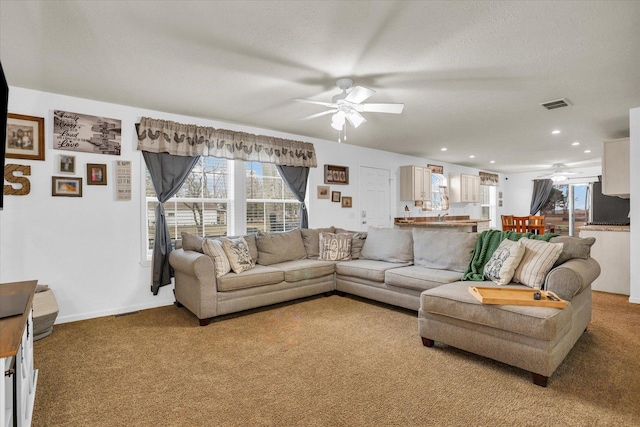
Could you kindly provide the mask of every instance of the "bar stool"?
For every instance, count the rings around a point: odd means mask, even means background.
[[[522,216],[524,217],[517,216],[513,216],[515,228],[513,230],[519,233],[525,233],[529,230],[527,230],[527,225],[529,218],[528,216]]]
[[[502,231],[513,231],[515,228],[514,219],[513,215],[501,215],[502,223]]]
[[[529,215],[529,221],[527,227],[527,231],[540,235],[545,235],[545,226],[544,222],[545,216],[539,216]]]

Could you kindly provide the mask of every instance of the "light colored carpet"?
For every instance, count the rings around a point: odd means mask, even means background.
[[[417,331],[416,313],[349,297],[321,297],[224,318],[206,327],[199,327],[197,319],[184,308],[162,307],[122,317],[107,317],[54,326],[52,335],[35,343],[35,363],[39,376],[33,426],[487,426],[640,426],[640,306],[627,303],[627,297],[594,292],[593,322],[544,389],[531,384],[530,373],[440,344],[433,348],[423,347]]]

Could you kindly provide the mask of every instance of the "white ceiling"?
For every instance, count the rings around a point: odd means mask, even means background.
[[[299,119],[324,110],[322,106],[292,102],[293,97],[328,101],[338,92],[334,80],[349,76],[358,84],[378,91],[366,102],[405,102],[403,115],[364,113],[368,123],[348,131],[348,143],[505,173],[550,169],[556,162],[579,168],[600,164],[600,140],[629,136],[628,109],[640,106],[640,1],[519,2],[211,1],[0,1],[0,58],[10,85],[108,102],[247,125],[328,140],[337,140],[337,132],[331,128],[331,115],[305,122]],[[565,97],[573,104],[569,108],[547,111],[539,103]],[[563,133],[550,135],[555,128]]]

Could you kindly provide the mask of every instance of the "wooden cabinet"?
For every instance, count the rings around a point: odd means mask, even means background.
[[[590,256],[594,258],[600,264],[601,272],[599,276],[592,282],[591,286],[593,290],[620,294],[626,295],[630,295],[630,270],[631,266],[630,251],[630,228],[621,226],[613,227],[609,227],[603,226],[602,230],[594,230],[597,226],[588,226],[581,229],[578,236],[582,238],[594,237],[596,240],[591,249]],[[609,231],[609,230],[618,229],[622,231]]]
[[[449,195],[451,203],[480,203],[480,180],[479,176],[459,173],[460,174],[449,174]]]
[[[402,166],[400,169],[400,201],[431,200],[431,170],[425,167],[415,166]]]
[[[22,315],[17,315],[0,319],[0,365],[2,366],[4,375],[0,387],[0,427],[19,426],[30,426],[33,411],[38,372],[34,369],[33,360],[33,319],[32,308],[33,296],[37,281],[32,281],[0,284],[0,297],[6,305],[8,301],[22,301],[21,296],[27,298],[25,305],[26,309]]]
[[[630,197],[630,138],[623,138],[621,139],[611,140],[602,142],[603,151],[602,160],[602,193],[606,195],[626,198]]]

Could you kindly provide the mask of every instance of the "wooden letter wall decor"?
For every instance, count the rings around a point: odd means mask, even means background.
[[[4,180],[13,184],[18,184],[21,186],[16,188],[11,185],[4,185],[4,195],[28,195],[30,192],[30,180],[25,176],[30,176],[31,172],[31,166],[26,165],[6,164],[4,171]],[[14,174],[19,171],[22,175],[22,176]]]

